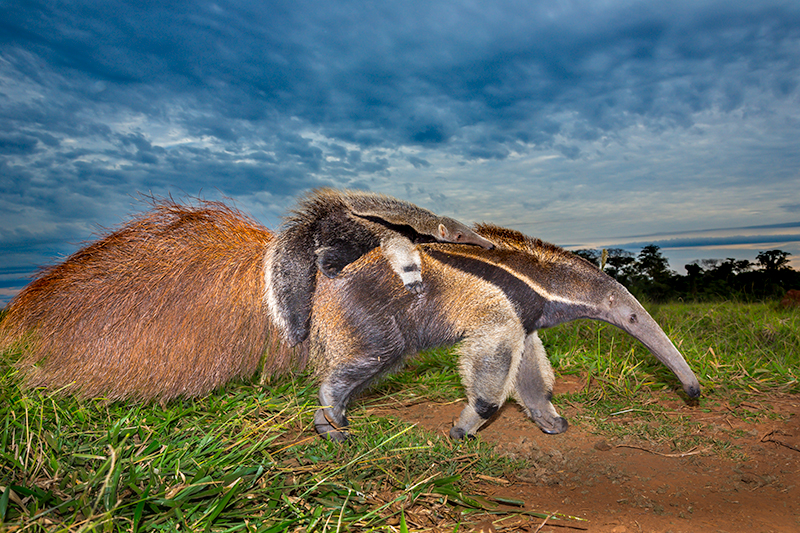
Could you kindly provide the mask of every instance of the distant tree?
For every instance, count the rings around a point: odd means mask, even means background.
[[[684,265],[685,270],[686,269],[688,277],[693,278],[700,277],[703,271],[702,267],[696,263],[692,263]]]
[[[788,257],[792,254],[779,250],[762,251],[756,256],[756,260],[761,269],[750,274],[751,284],[754,288],[754,292],[758,293],[763,298],[780,298],[791,288],[800,287],[800,274],[790,267]]]
[[[734,261],[734,271],[737,275],[751,270],[753,265],[749,260],[731,260]]]
[[[659,247],[651,244],[643,247],[638,256],[637,261],[639,272],[647,277],[651,280],[658,281],[664,281],[670,278],[673,274],[669,267],[668,259],[662,254]]]
[[[668,260],[661,252],[659,247],[651,244],[643,247],[634,262],[628,269],[632,272],[628,277],[628,287],[636,295],[658,301],[666,301],[675,295],[673,278],[674,274],[669,268]]]
[[[703,272],[703,268],[697,263],[691,263],[684,266],[687,272],[688,284],[692,299],[697,300],[698,296],[698,283],[702,276]]]
[[[683,293],[700,300],[760,300],[778,297],[800,283],[800,274],[789,267],[787,256],[791,255],[778,249],[758,253],[756,262],[731,258],[721,259],[705,259],[694,262],[694,266],[686,265],[687,275],[684,281],[677,280],[676,285],[681,286]]]
[[[598,266],[602,263],[602,252],[606,254],[604,271],[626,286],[635,296],[657,301],[665,301],[677,298],[690,298],[696,301],[739,300],[748,301],[781,298],[789,288],[800,288],[800,273],[790,267],[788,257],[792,254],[779,250],[760,251],[754,262],[732,258],[720,259],[701,259],[685,265],[686,275],[681,276],[670,270],[668,261],[658,246],[652,244],[642,248],[638,255],[619,248],[607,249],[603,251],[592,249],[576,250],[576,254]]]
[[[595,249],[580,249],[573,252],[573,253],[585,259],[590,262],[596,266],[600,267],[600,262],[601,252]]]
[[[724,261],[720,262],[710,273],[713,277],[729,282],[731,278],[734,274],[735,266],[735,260],[730,258],[729,258]]]
[[[621,283],[626,284],[633,273],[633,267],[636,261],[633,253],[627,251],[619,248],[609,248],[607,251],[607,259],[604,271],[608,274],[616,279]]]
[[[730,299],[734,292],[732,284],[735,273],[735,259],[729,258],[725,260],[713,260],[713,267],[711,261],[702,261],[709,266],[703,274],[702,288],[705,295],[715,298]]]
[[[756,260],[765,271],[775,271],[789,268],[789,262],[788,257],[790,253],[779,250],[770,250],[768,251],[761,252],[756,256]]]

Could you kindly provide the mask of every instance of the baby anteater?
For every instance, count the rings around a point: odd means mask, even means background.
[[[301,200],[291,216],[287,217],[275,243],[267,257],[265,268],[267,302],[273,319],[291,345],[299,344],[308,336],[311,314],[311,301],[316,283],[317,270],[330,278],[335,277],[343,268],[378,246],[407,291],[418,294],[424,291],[420,256],[416,244],[423,242],[445,242],[477,245],[487,249],[493,248],[493,244],[457,220],[440,216],[407,202],[381,194],[359,191],[326,189],[315,190]]]

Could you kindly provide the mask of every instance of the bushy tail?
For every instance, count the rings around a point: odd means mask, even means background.
[[[18,364],[27,387],[42,386],[84,396],[146,400],[203,395],[233,378],[253,376],[263,358],[264,371],[274,373],[305,364],[304,348],[289,349],[272,326],[264,298],[264,257],[274,238],[270,230],[220,202],[201,202],[195,207],[168,201],[155,202],[154,208],[44,271],[15,297],[0,325],[0,350],[19,345],[24,352]]]

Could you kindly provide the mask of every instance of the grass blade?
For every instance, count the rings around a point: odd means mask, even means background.
[[[233,496],[235,495],[240,484],[243,478],[239,477],[232,485],[212,511],[207,520],[204,530],[209,531],[214,521],[228,504]]]

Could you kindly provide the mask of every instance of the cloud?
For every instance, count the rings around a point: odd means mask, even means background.
[[[135,192],[232,198],[272,225],[304,189],[325,185],[368,188],[404,196],[429,208],[472,220],[493,220],[563,242],[629,234],[631,225],[656,230],[664,226],[727,227],[798,211],[788,199],[798,186],[800,109],[800,6],[790,2],[611,2],[434,2],[389,0],[385,2],[297,0],[142,3],[117,1],[37,2],[17,0],[0,4],[0,224],[0,252],[26,233],[53,243],[84,238],[94,224],[111,226],[136,207]]]
[[[689,127],[694,113],[715,106],[728,113],[745,105],[749,91],[770,91],[786,98],[796,90],[796,78],[786,72],[798,68],[791,54],[800,12],[787,6],[732,5],[720,12],[717,5],[680,5],[680,19],[668,8],[639,3],[620,3],[616,9],[599,9],[584,1],[555,13],[547,3],[499,3],[488,15],[465,4],[447,6],[390,2],[380,11],[357,1],[333,8],[317,2],[300,5],[285,3],[173,3],[160,9],[128,3],[108,2],[84,5],[41,4],[36,9],[9,9],[15,17],[6,17],[4,47],[21,72],[42,80],[19,64],[24,49],[74,89],[79,106],[125,103],[132,112],[163,113],[188,95],[200,117],[184,112],[172,116],[195,135],[211,135],[226,143],[241,138],[235,122],[281,125],[290,116],[322,128],[324,136],[348,141],[364,131],[380,131],[381,144],[450,145],[464,155],[465,128],[481,125],[498,144],[515,145],[523,137],[548,147],[553,141],[552,116],[565,112],[574,112],[574,120],[558,129],[580,138],[592,139],[640,121]]]
[[[0,135],[0,154],[11,155],[22,155],[31,154],[37,151],[38,142],[36,138],[24,135]]]

